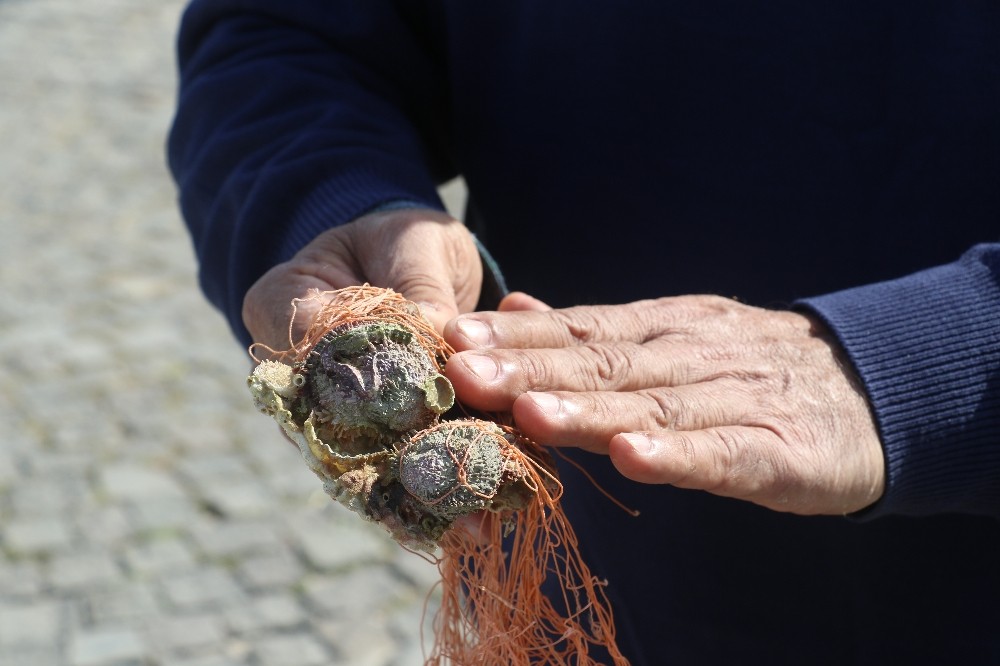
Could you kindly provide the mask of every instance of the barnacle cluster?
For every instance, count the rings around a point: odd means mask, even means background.
[[[257,408],[272,417],[299,448],[308,466],[322,479],[326,493],[366,519],[379,523],[403,546],[435,553],[441,577],[441,606],[434,625],[435,642],[425,666],[449,664],[571,664],[596,666],[601,656],[591,657],[592,647],[605,651],[615,666],[629,664],[616,646],[613,616],[604,588],[607,583],[591,574],[580,553],[575,534],[559,502],[563,490],[549,455],[495,415],[475,418],[455,402],[454,390],[442,370],[452,350],[414,306],[393,291],[364,286],[317,293],[293,302],[289,350],[277,351],[257,345],[251,352],[268,351],[247,380]],[[293,339],[299,305],[314,311],[301,338]],[[462,518],[476,512],[490,512],[492,519],[466,522],[479,529],[450,529]],[[554,605],[541,591],[547,579],[561,587],[562,605]]]
[[[327,299],[301,341],[290,350],[258,364],[247,381],[256,406],[277,421],[299,448],[308,466],[322,479],[326,493],[365,518],[383,525],[397,541],[412,548],[431,550],[457,518],[486,509],[501,513],[522,508],[531,492],[524,455],[514,455],[523,441],[514,429],[454,412],[454,390],[442,371],[450,350],[412,303],[393,292],[365,286],[313,295]]]

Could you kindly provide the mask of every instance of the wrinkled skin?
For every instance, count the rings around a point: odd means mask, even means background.
[[[801,313],[768,311],[712,296],[689,296],[621,305],[548,310],[536,300],[534,311],[468,314],[455,320],[446,329],[446,338],[461,352],[450,359],[447,372],[461,400],[478,409],[512,410],[518,426],[529,438],[559,446],[576,446],[609,455],[621,474],[640,482],[671,484],[751,501],[776,510],[808,514],[841,514],[860,510],[879,498],[884,489],[884,464],[880,441],[866,398],[836,343],[818,321]]]
[[[349,224],[331,229],[319,235],[291,259],[272,268],[251,287],[244,300],[243,319],[254,340],[278,349],[288,348],[291,299],[304,297],[311,288],[327,291],[365,283],[393,289],[420,306],[425,317],[440,331],[451,318],[473,309],[478,299],[482,277],[481,261],[471,235],[462,223],[439,210],[411,209],[369,214]],[[315,301],[301,304],[293,334],[297,339],[322,304]]]

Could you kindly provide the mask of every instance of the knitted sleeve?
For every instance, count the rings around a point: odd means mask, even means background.
[[[976,246],[954,263],[929,269],[903,278],[803,300],[799,305],[811,309],[825,320],[841,341],[868,392],[883,442],[887,466],[887,488],[883,498],[859,516],[865,518],[892,514],[917,515],[959,512],[1000,516],[1000,243]]]
[[[179,188],[180,204],[199,259],[201,285],[208,298],[225,313],[238,337],[249,339],[240,317],[244,293],[267,268],[287,259],[322,231],[351,220],[390,200],[404,200],[443,210],[434,186],[453,172],[446,153],[448,98],[439,56],[443,41],[428,16],[418,15],[411,2],[403,12],[390,2],[369,2],[289,0],[194,0],[184,15],[178,41],[180,79],[177,109],[168,144],[168,162]]]

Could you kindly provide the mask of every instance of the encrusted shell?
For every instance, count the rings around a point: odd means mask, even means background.
[[[454,404],[454,393],[449,380],[439,373],[435,363],[413,333],[400,325],[389,323],[365,323],[331,331],[317,342],[303,366],[306,390],[316,411],[317,421],[328,428],[329,436],[325,440],[335,439],[352,452],[362,452],[351,440],[363,440],[368,450],[376,450],[398,440],[401,434],[428,427]]]
[[[404,488],[433,514],[447,518],[453,518],[487,508],[500,488],[507,461],[503,453],[509,446],[502,430],[490,423],[475,421],[450,421],[416,434],[402,448],[399,455],[399,478]]]

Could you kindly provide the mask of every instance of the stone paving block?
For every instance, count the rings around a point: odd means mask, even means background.
[[[18,554],[37,554],[63,551],[68,548],[73,541],[74,535],[68,521],[62,518],[45,517],[32,519],[16,519],[0,529],[0,537],[7,548]]]
[[[270,466],[266,467],[265,481],[272,490],[283,499],[298,505],[305,505],[313,495],[326,497],[322,490],[322,484],[316,476],[305,464],[297,452],[293,452],[293,456],[282,455],[271,462]],[[323,501],[331,501],[327,498]]]
[[[127,518],[131,526],[137,531],[154,531],[185,528],[189,526],[200,518],[200,513],[195,503],[189,497],[178,497],[174,498],[156,498],[137,500],[124,503]]]
[[[58,641],[65,623],[65,608],[62,603],[50,600],[40,600],[21,604],[12,604],[0,603],[0,648],[29,647],[50,646]]]
[[[278,502],[277,498],[267,485],[255,478],[241,482],[212,482],[202,485],[199,489],[202,500],[214,511],[225,517],[234,518],[251,518],[265,516],[273,512]]]
[[[360,518],[355,518],[355,522],[349,522],[339,525],[314,521],[297,521],[290,526],[294,541],[309,564],[320,570],[336,570],[363,562],[382,561],[394,546],[389,537],[381,532],[379,528],[362,522]]]
[[[426,559],[430,555],[416,554],[399,547],[392,554],[390,560],[393,570],[401,575],[404,580],[409,581],[416,589],[428,590],[440,582],[440,573],[436,564]]]
[[[123,626],[138,626],[150,618],[155,617],[160,611],[160,605],[156,596],[150,586],[144,582],[126,581],[109,588],[89,592],[82,601],[88,624],[108,626],[114,625]]]
[[[220,420],[220,415],[227,414],[230,410],[221,394],[215,394],[211,400],[201,399],[193,399],[186,393],[183,397],[185,404],[185,417],[183,421],[174,420],[164,425],[163,438],[176,443],[186,454],[203,455],[207,452],[229,453],[233,448],[233,439],[228,429]],[[239,384],[245,381],[245,377],[238,379],[239,375],[234,375],[232,380]],[[198,368],[196,372],[205,373],[204,368]]]
[[[301,604],[291,593],[286,592],[255,597],[247,603],[226,610],[225,615],[229,627],[235,632],[242,635],[248,635],[266,631],[290,630],[306,623],[307,616]]]
[[[266,636],[254,642],[253,654],[258,663],[270,666],[325,666],[331,662],[329,651],[316,638],[309,634],[302,633],[287,635]]]
[[[42,587],[42,577],[40,563],[33,561],[10,562],[0,559],[0,591],[6,599],[16,599],[20,597],[31,597],[39,594]]]
[[[382,614],[384,610],[397,603],[399,599],[408,595],[408,588],[404,585],[383,566],[370,562],[368,566],[361,566],[335,576],[308,576],[302,581],[303,592],[308,605],[322,615],[333,617],[353,617],[358,619]]]
[[[105,493],[115,500],[177,499],[184,497],[184,491],[170,473],[147,466],[129,462],[109,464],[100,470],[100,483]]]
[[[153,577],[190,570],[197,565],[196,559],[186,541],[176,537],[156,539],[130,546],[124,552],[125,561],[130,571],[135,575],[142,577]]]
[[[160,582],[161,588],[172,607],[180,611],[191,611],[221,608],[243,600],[246,595],[235,582],[230,574],[224,570],[213,567],[174,576]]]
[[[350,618],[343,618],[334,620],[325,620],[317,623],[317,630],[333,648],[337,656],[336,663],[350,664],[352,666],[389,666],[395,658],[397,651],[397,642],[382,624],[373,622],[362,623]],[[423,663],[423,659],[411,663],[418,665]]]
[[[0,647],[0,663],[4,666],[65,666],[61,650],[54,646],[21,649],[15,648],[8,650]]]
[[[220,645],[224,642],[226,635],[225,622],[217,614],[201,613],[184,616],[171,616],[155,619],[147,628],[149,644],[155,646],[160,653],[177,653]]]
[[[13,454],[4,451],[0,451],[0,489],[10,485],[18,479],[22,473],[17,463]],[[0,413],[0,420],[5,416],[1,411]]]
[[[429,598],[421,597],[416,603],[412,601],[393,608],[391,613],[384,624],[391,635],[395,637],[397,653],[393,660],[393,666],[405,666],[424,663],[423,652],[425,648],[430,649],[434,642],[434,622],[440,607],[440,594],[436,591]]]
[[[57,592],[72,592],[110,586],[122,579],[123,575],[117,563],[108,553],[95,551],[87,552],[74,551],[54,558],[49,564],[48,583]]]
[[[166,658],[160,661],[160,666],[245,666],[248,662],[242,659],[238,659],[227,657],[213,656],[201,657]]]
[[[199,455],[188,455],[179,461],[176,470],[181,477],[197,485],[236,483],[244,482],[255,477],[255,473],[244,456],[238,453],[230,452],[217,452],[213,451]]]
[[[9,495],[11,506],[16,516],[25,519],[37,517],[54,517],[93,501],[88,484],[82,473],[61,475],[47,477],[33,473],[30,483],[21,484],[11,490]]]
[[[124,508],[117,505],[110,505],[85,510],[76,516],[75,520],[78,530],[88,542],[100,547],[116,547],[132,535],[135,531],[130,522]]]
[[[305,568],[288,550],[276,554],[251,557],[242,559],[238,565],[237,576],[244,586],[253,591],[261,591],[275,588],[290,587],[300,580],[305,573]]]
[[[129,629],[108,628],[83,630],[71,637],[68,648],[69,666],[122,666],[126,664],[140,666],[148,655],[148,650],[141,637],[136,631]]]
[[[257,520],[234,520],[205,522],[194,527],[190,532],[197,546],[206,556],[221,558],[254,554],[266,554],[281,551],[284,545],[277,531],[272,524]]]

